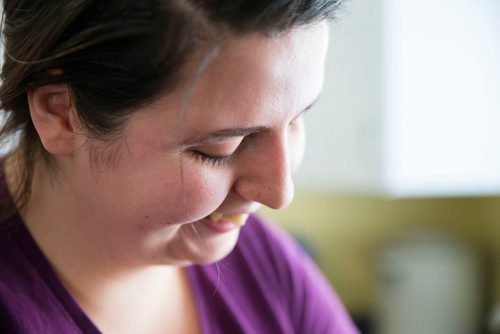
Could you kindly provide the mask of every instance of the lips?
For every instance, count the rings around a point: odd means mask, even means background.
[[[245,213],[240,214],[226,215],[219,212],[214,212],[208,217],[214,222],[223,222],[232,224],[236,226],[241,226],[245,225],[247,218],[248,220],[249,214]]]

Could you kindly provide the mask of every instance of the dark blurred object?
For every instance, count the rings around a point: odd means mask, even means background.
[[[500,301],[499,303],[495,305],[489,316],[488,329],[488,334],[500,334]]]
[[[366,314],[358,314],[354,313],[356,314],[352,314],[352,318],[357,327],[362,334],[372,334],[374,333],[373,328],[373,321],[372,317]]]

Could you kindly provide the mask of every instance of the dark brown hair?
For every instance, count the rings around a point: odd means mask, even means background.
[[[0,130],[0,142],[17,134],[19,141],[15,149],[21,173],[14,200],[18,209],[24,206],[29,196],[35,161],[39,158],[50,163],[50,155],[43,149],[30,117],[27,96],[29,90],[49,84],[68,84],[71,89],[71,97],[79,117],[91,137],[102,139],[112,138],[119,132],[127,118],[136,108],[152,102],[161,94],[167,93],[182,81],[183,74],[181,70],[194,53],[216,37],[225,34],[238,36],[249,33],[276,34],[298,26],[316,23],[333,17],[342,0],[82,0],[5,0],[2,22],[4,61],[1,74],[0,107],[6,122]],[[0,222],[7,214],[7,209],[0,207]],[[53,69],[61,70],[55,74]]]

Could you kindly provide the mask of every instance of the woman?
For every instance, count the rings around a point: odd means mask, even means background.
[[[302,114],[315,102],[321,90],[327,41],[327,20],[332,17],[340,1],[331,0],[298,1],[205,1],[177,0],[107,1],[5,0],[3,26],[5,58],[2,71],[1,104],[7,119],[2,131],[2,139],[17,134],[18,143],[4,161],[2,221],[0,232],[0,332],[12,333],[356,333],[342,306],[314,265],[289,238],[252,214],[262,205],[277,209],[287,206],[294,195],[290,176],[301,160],[304,141]]]

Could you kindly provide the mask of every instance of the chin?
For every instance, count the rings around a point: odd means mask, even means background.
[[[223,240],[218,240],[214,239],[205,241],[203,246],[201,246],[198,250],[196,258],[194,258],[192,264],[208,264],[216,262],[221,260],[230,254],[235,247],[238,241],[239,231],[235,230],[227,233],[229,234],[216,239],[225,239]]]
[[[190,228],[192,232],[184,236],[181,247],[175,247],[175,264],[185,266],[199,264],[210,264],[221,260],[231,253],[237,244],[240,230],[236,228],[230,231],[220,234],[215,235],[211,233],[207,234],[201,229],[196,229],[196,231]]]

